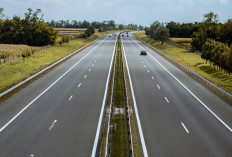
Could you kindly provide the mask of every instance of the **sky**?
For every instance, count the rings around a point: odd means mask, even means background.
[[[41,9],[44,14],[45,22],[52,19],[57,20],[74,20],[81,21],[86,20],[91,22],[94,21],[114,20],[116,24],[129,24],[131,23],[144,26],[148,26],[155,21],[164,22],[168,22],[172,21],[179,22],[199,22],[203,21],[203,15],[212,11],[219,15],[219,21],[223,23],[232,18],[232,0],[0,0],[0,7],[4,9],[4,13],[7,18],[11,18],[16,15],[23,18],[28,8],[32,8],[34,10]]]

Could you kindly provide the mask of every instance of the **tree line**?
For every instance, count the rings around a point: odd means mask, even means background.
[[[167,23],[166,24],[166,28],[168,28],[169,29],[170,37],[185,38],[191,38],[194,32],[197,32],[200,26],[200,23],[197,22],[193,23],[180,23],[172,21]]]
[[[116,29],[123,30],[125,29],[130,30],[142,30],[145,28],[142,25],[132,24],[125,25],[121,24],[120,23],[117,27],[116,25],[114,21],[115,20],[109,20],[101,22],[97,21],[89,22],[85,20],[83,21],[71,20],[73,21],[67,20],[62,20],[54,21],[56,20],[52,20],[47,22],[49,26],[52,26],[58,28],[86,28],[93,27],[95,29],[99,29],[101,33],[103,31],[114,30],[118,30]]]
[[[15,16],[11,19],[3,19],[3,8],[1,8],[0,12],[0,43],[13,44],[24,44],[33,46],[37,46],[52,45],[55,43],[57,37],[57,33],[54,29],[53,27],[48,26],[46,22],[44,22],[43,17],[42,10],[38,9],[35,11],[29,8],[27,13],[25,13],[25,16],[22,20],[19,16]]]

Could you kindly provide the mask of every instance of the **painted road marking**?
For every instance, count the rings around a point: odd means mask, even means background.
[[[146,146],[145,141],[143,134],[143,133],[140,120],[138,111],[137,107],[136,98],[135,100],[134,90],[131,78],[130,73],[128,66],[127,59],[124,46],[123,44],[123,40],[122,39],[123,51],[125,57],[126,65],[126,66],[128,74],[130,86],[131,87],[131,91],[134,107],[135,112],[137,123],[138,129],[140,137],[142,147],[143,155],[144,157],[148,157],[148,154]]]
[[[57,121],[58,120],[54,120],[52,124],[49,128],[49,130],[53,130],[52,129]]]
[[[91,69],[88,70],[91,71]]]
[[[95,64],[97,62],[95,59]]]
[[[86,78],[88,76],[86,75],[83,77]]]
[[[149,70],[146,71],[149,73]]]
[[[160,86],[158,85],[157,86],[160,90]]]
[[[92,151],[91,156],[91,157],[95,157],[96,155],[97,147],[99,139],[101,127],[103,117],[105,105],[106,104],[106,100],[108,89],[110,77],[110,73],[112,68],[114,55],[115,53],[116,41],[118,40],[115,40],[115,43],[112,56],[109,70],[106,83],[104,95],[102,103],[101,111],[100,114],[97,128],[96,133],[95,139],[94,142]]]
[[[218,116],[204,103],[194,94],[178,79],[168,70],[157,60],[151,55],[148,53],[149,56],[154,60],[168,73],[180,84],[195,98],[199,103],[200,101],[200,104],[206,108],[215,118],[219,121],[231,132],[232,132],[232,128],[231,128]],[[135,40],[131,38],[134,42],[142,48],[142,46],[135,41]]]
[[[69,99],[69,101],[72,99],[73,95],[71,95]]]
[[[94,64],[91,65],[94,66]]]
[[[169,103],[168,99],[165,97],[165,100]]]
[[[79,83],[78,87],[82,86],[81,85],[81,83]]]
[[[146,67],[146,65],[143,66]]]
[[[152,77],[151,75],[152,79],[154,79],[153,75]]]
[[[142,62],[143,64],[143,61]]]
[[[69,72],[78,64],[85,58],[94,50],[104,41],[106,41],[104,40],[108,38],[107,36],[105,39],[98,43],[98,45],[96,46],[90,51],[82,58],[70,68],[62,75],[47,88],[35,98],[28,104],[19,112],[9,121],[2,127],[1,126],[0,133],[9,125],[18,117],[29,107],[38,99],[52,87],[60,80]]]
[[[186,132],[189,133],[188,129],[187,128],[182,121],[181,123]]]

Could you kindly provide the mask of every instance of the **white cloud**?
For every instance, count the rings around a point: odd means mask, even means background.
[[[30,2],[34,3],[38,3],[49,4],[47,3],[53,4],[62,5],[66,5],[70,4],[70,1],[68,0],[29,0]]]
[[[221,2],[219,3],[228,4],[228,0],[218,0]]]

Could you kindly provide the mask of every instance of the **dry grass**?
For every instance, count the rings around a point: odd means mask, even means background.
[[[170,38],[171,41],[177,41],[181,40],[186,41],[192,41],[192,38]]]
[[[0,44],[0,50],[4,49],[7,50],[21,49],[30,48],[30,47],[26,45],[22,45],[10,44]]]
[[[55,28],[56,31],[83,31],[87,30],[87,28]]]

